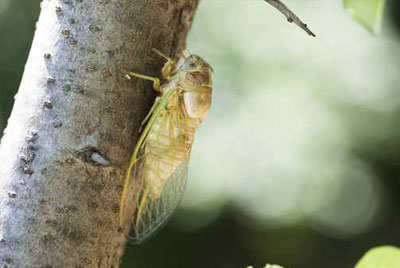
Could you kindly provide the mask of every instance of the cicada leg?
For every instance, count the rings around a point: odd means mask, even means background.
[[[147,122],[151,117],[159,103],[160,99],[160,97],[156,97],[155,101],[151,108],[149,112],[146,116],[141,123],[141,128],[140,126],[139,132],[143,131],[142,130],[142,128]]]
[[[141,79],[148,80],[153,82],[153,87],[157,92],[161,92],[161,83],[159,78],[149,76],[140,74],[123,69],[122,72],[129,76],[133,76]]]
[[[143,210],[146,204],[147,200],[145,199],[147,199],[148,189],[144,190],[142,195],[141,198],[139,206],[136,217],[135,225],[138,226],[143,212]]]
[[[154,48],[152,50],[157,54],[167,60],[167,61],[164,65],[161,72],[164,79],[165,79],[169,80],[171,75],[175,68],[175,61],[158,50]]]

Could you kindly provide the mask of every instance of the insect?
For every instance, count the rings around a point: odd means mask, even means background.
[[[161,228],[178,205],[183,195],[187,179],[187,169],[196,128],[204,119],[211,105],[212,91],[212,80],[213,70],[211,66],[199,56],[190,54],[186,51],[182,53],[180,64],[176,64],[173,60],[157,50],[152,50],[167,60],[161,71],[164,81],[161,85],[160,79],[124,70],[125,74],[129,77],[135,77],[153,82],[153,87],[159,94],[150,111],[142,123],[144,127],[139,139],[134,148],[124,182],[120,208],[120,221],[122,226],[127,209],[128,189],[133,189],[134,195],[135,210],[132,222],[132,233],[130,240],[134,243],[140,243],[144,241]]]

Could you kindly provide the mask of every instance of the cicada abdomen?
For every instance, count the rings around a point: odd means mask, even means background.
[[[130,165],[127,171],[121,201],[120,216],[123,225],[129,189],[133,189],[133,196],[135,204],[135,210],[132,222],[132,229],[131,242],[138,243],[144,241],[159,229],[166,221],[178,205],[183,195],[187,179],[187,170],[196,127],[202,122],[211,105],[212,79],[212,67],[197,55],[187,55],[180,67],[175,67],[173,61],[169,59],[162,72],[166,82],[160,86],[159,79],[130,72],[125,72],[129,75],[153,81],[154,87],[160,94],[146,119],[146,125],[133,152]]]

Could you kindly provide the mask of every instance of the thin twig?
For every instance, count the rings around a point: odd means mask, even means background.
[[[285,15],[288,21],[288,22],[292,23],[293,22],[301,28],[310,35],[314,37],[316,37],[316,36],[307,26],[307,24],[303,23],[286,5],[279,0],[263,0],[266,2],[270,4],[277,9],[283,14]]]

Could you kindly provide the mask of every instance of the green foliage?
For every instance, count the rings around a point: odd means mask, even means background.
[[[378,33],[381,27],[383,14],[384,12],[385,0],[344,0],[344,6],[352,18],[359,22],[359,23],[365,27],[370,31],[374,33]]]
[[[382,247],[377,247],[370,250],[362,257],[355,267],[356,268],[400,268],[400,249],[392,246],[380,246]]]

